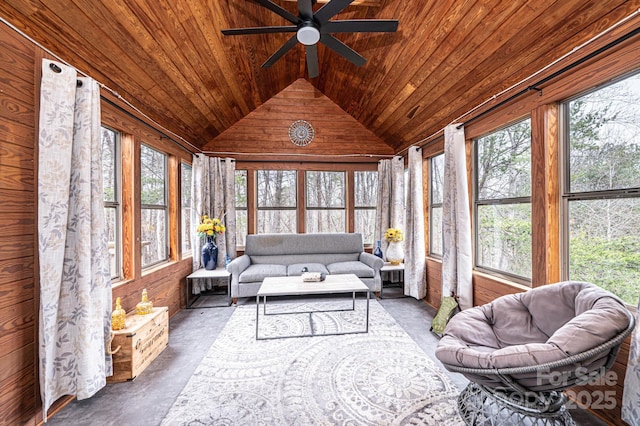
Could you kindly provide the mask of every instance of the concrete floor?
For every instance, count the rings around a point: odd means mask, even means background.
[[[216,304],[218,300],[222,301],[222,296],[202,297],[193,305],[194,309],[180,311],[170,319],[169,345],[151,365],[133,381],[108,385],[91,398],[83,401],[74,401],[65,407],[46,423],[48,425],[119,425],[124,426],[135,425],[146,426],[159,425],[192,374],[234,311],[235,307],[205,308],[197,308],[199,304]],[[399,288],[391,288],[384,291],[384,297],[380,302],[385,308],[414,340],[440,367],[444,369],[434,355],[434,349],[439,340],[428,330],[435,311],[425,303],[406,297],[397,297]],[[577,425],[601,425],[605,424],[582,410],[571,411]],[[450,377],[459,389],[463,389],[468,381],[460,374],[450,373]],[[256,299],[243,299],[238,304],[254,304]]]

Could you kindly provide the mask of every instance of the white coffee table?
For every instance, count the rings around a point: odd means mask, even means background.
[[[269,277],[264,279],[256,298],[256,340],[279,339],[279,338],[336,335],[364,333],[368,333],[369,319],[369,303],[371,290],[354,274],[339,274],[335,275],[327,275],[325,280],[320,282],[303,282],[301,276],[279,277]],[[284,296],[306,296],[328,294],[339,294],[342,293],[352,293],[352,309],[319,310],[311,311],[276,312],[267,312],[267,297]],[[317,334],[314,330],[311,318],[313,313],[355,310],[355,297],[358,292],[366,293],[365,329],[361,330]],[[289,336],[259,337],[259,320],[261,299],[263,307],[263,315],[310,314],[311,333]]]

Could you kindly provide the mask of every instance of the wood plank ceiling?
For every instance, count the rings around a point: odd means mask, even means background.
[[[498,92],[523,79],[638,9],[639,0],[550,0],[528,1],[498,0],[361,0],[348,7],[333,19],[399,19],[398,33],[341,34],[337,37],[369,60],[361,69],[320,44],[319,49],[320,77],[309,80],[316,88],[397,151],[442,129],[446,124]],[[108,86],[172,132],[201,147],[298,79],[307,77],[303,47],[298,45],[268,70],[259,66],[289,38],[290,33],[224,37],[220,30],[228,28],[287,24],[283,19],[250,0],[69,0],[65,1],[23,0],[0,1],[0,16],[74,66]],[[274,1],[297,15],[296,3],[289,0]]]

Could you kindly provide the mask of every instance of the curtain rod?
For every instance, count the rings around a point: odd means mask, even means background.
[[[470,123],[475,121],[517,98],[533,90],[541,93],[543,89],[538,87],[592,59],[597,56],[607,51],[640,33],[640,27],[639,27],[598,49],[555,72],[507,98],[488,109],[482,112],[468,120],[458,125],[456,128],[459,129]]]
[[[188,145],[202,152],[199,148],[178,135],[165,128],[140,110],[123,97],[116,91],[96,80],[98,84],[102,89],[106,90],[146,119],[152,122],[154,126],[149,124],[117,104],[101,95],[101,99],[104,100],[129,116],[139,121],[179,146],[191,154],[195,154],[195,152],[189,149],[173,138],[168,136],[165,132],[171,133]],[[56,54],[32,38],[5,19],[4,17],[0,16],[0,21],[24,38],[53,57],[60,62],[72,68],[84,77],[91,78],[89,74],[73,66]],[[78,80],[78,86],[81,86],[82,83]],[[52,67],[53,72],[58,72]]]
[[[156,128],[150,124],[146,122],[139,117],[127,110],[113,101],[109,99],[103,95],[99,97],[105,102],[114,107],[128,116],[132,118],[156,132],[157,132],[163,137],[175,144],[179,147],[193,155],[198,153],[193,151],[192,151],[160,130]]]

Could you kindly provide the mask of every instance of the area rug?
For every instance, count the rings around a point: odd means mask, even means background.
[[[274,340],[255,340],[256,307],[248,305],[238,307],[165,417],[162,425],[444,425],[450,426],[463,424],[457,413],[456,397],[459,392],[448,378],[382,307],[377,301],[371,300],[369,333],[337,336],[298,337]],[[361,330],[365,322],[364,300],[357,299],[356,311],[268,316],[260,318],[260,333],[273,336],[308,333],[311,319],[316,333]],[[280,304],[267,307],[289,312],[319,309],[324,310],[339,308],[339,300],[311,303]]]

